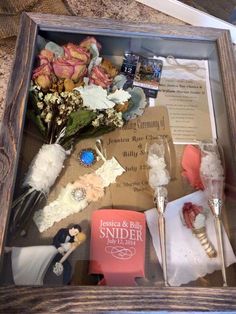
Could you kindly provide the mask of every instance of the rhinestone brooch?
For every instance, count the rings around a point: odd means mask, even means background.
[[[77,188],[73,190],[72,190],[71,194],[75,201],[80,201],[86,198],[86,190],[83,188]]]

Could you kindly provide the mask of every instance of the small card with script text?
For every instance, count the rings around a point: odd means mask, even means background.
[[[102,274],[104,277],[100,284],[101,285],[118,286],[132,286],[136,285],[135,278],[145,276],[144,272],[145,252],[146,229],[145,214],[134,211],[109,209],[102,209],[94,212],[91,221],[91,234],[90,257],[90,274]]]

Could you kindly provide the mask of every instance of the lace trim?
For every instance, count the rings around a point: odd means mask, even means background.
[[[90,202],[96,201],[104,195],[104,188],[115,182],[117,177],[125,171],[114,157],[112,159],[105,161],[103,165],[94,173],[81,176],[78,180],[73,183],[68,183],[66,187],[62,189],[60,194],[57,199],[46,206],[42,209],[35,212],[33,219],[40,232],[43,232],[49,228],[55,223],[58,222],[72,214],[77,213],[87,207]]]
[[[112,159],[105,161],[103,165],[98,169],[96,170],[96,174],[102,178],[103,182],[103,187],[108,187],[111,183],[115,183],[117,177],[121,175],[124,171],[125,172],[124,168],[119,164],[117,160],[113,157]]]

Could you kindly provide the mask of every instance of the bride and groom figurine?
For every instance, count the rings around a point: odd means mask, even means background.
[[[53,264],[58,263],[62,264],[60,261],[65,254],[65,253],[69,251],[71,247],[71,243],[75,242],[75,238],[82,230],[80,226],[81,225],[74,225],[71,229],[66,228],[60,229],[54,237],[53,239],[53,243],[52,243],[57,249],[58,253],[55,257],[53,261]],[[65,285],[69,283],[71,278],[71,265],[67,258],[65,259],[63,263],[63,283]]]
[[[71,266],[67,258],[78,246],[86,240],[86,235],[82,231],[80,225],[74,225],[73,227],[60,229],[54,237],[51,245],[46,245],[23,247],[14,247],[5,249],[6,252],[11,252],[12,270],[14,282],[17,285],[43,285],[43,279],[51,263],[58,265],[60,265],[63,272],[63,284],[67,284],[70,282],[71,274]]]

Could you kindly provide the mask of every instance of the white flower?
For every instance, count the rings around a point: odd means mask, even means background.
[[[124,89],[117,89],[115,92],[108,95],[107,98],[112,101],[116,103],[117,104],[122,104],[126,102],[127,100],[131,98],[131,96],[128,92],[123,90]]]
[[[154,190],[158,187],[163,186],[168,184],[170,180],[170,176],[168,171],[166,168],[166,164],[164,156],[164,145],[155,143],[150,146],[148,156],[147,163],[150,167],[149,172],[149,184]]]
[[[122,112],[118,112],[112,108],[111,109],[107,109],[106,111],[107,117],[106,116],[105,121],[106,125],[111,125],[111,124],[117,127],[122,127],[124,123],[122,116]]]
[[[39,109],[43,109],[43,105],[44,106],[43,102],[37,102],[37,106]]]
[[[168,184],[170,179],[168,171],[166,169],[162,170],[164,169],[159,170],[151,168],[149,171],[149,183],[152,188],[155,189],[158,187]]]
[[[206,217],[203,213],[199,213],[196,217],[194,223],[193,221],[193,225],[195,229],[199,229],[205,227]]]
[[[51,121],[52,117],[52,113],[51,112],[47,113],[47,114],[45,118],[45,122],[47,123]]]
[[[43,94],[44,93],[40,92],[38,94],[39,99],[43,99]]]
[[[148,155],[147,164],[152,168],[156,168],[157,170],[161,170],[165,169],[166,165],[164,158],[165,157],[158,157],[158,159],[156,155],[152,155],[150,154]]]
[[[88,85],[90,86],[79,87],[75,87],[77,88],[73,89],[79,91],[83,100],[83,105],[88,108],[92,110],[102,110],[110,108],[113,108],[115,105],[115,103],[107,98],[107,91],[100,86],[92,85]]]
[[[92,121],[92,125],[95,127],[97,127],[101,124],[100,123],[104,118],[104,114],[99,114],[96,118],[96,119]]]
[[[51,103],[55,104],[57,101],[58,103],[59,97],[60,99],[59,95],[58,95],[55,93],[51,96],[50,101]]]
[[[44,98],[44,100],[46,103],[50,102],[52,95],[52,93],[47,93]]]
[[[221,161],[217,154],[213,152],[209,152],[204,156],[202,157],[201,162],[200,171],[203,176],[210,177],[216,180],[223,177],[224,175],[224,170],[222,166]]]

